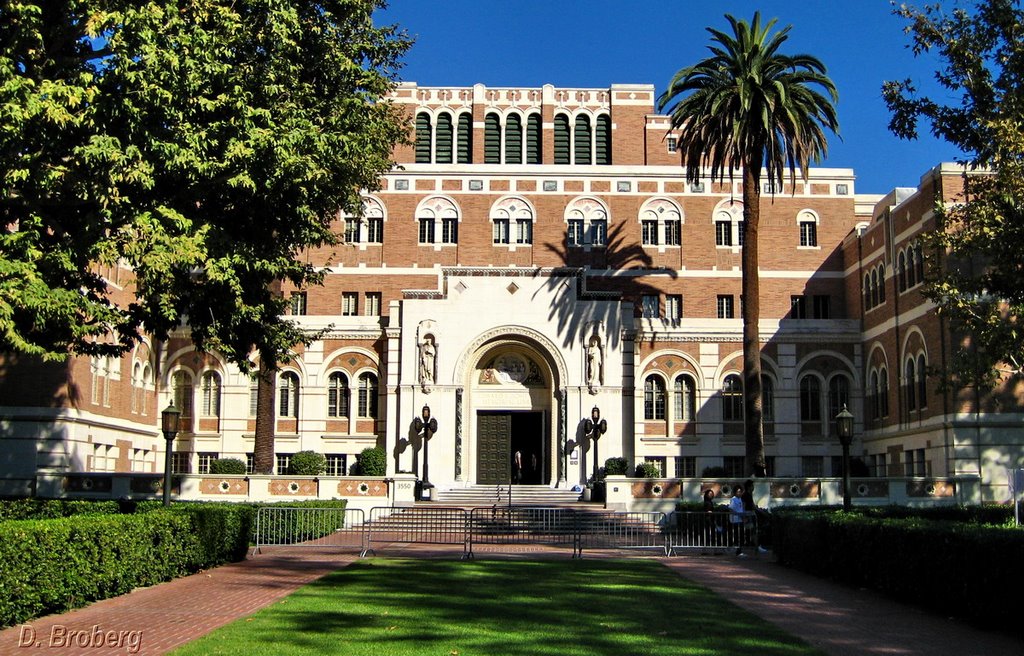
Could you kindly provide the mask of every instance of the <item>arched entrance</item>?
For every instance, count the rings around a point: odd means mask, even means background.
[[[558,367],[542,345],[524,337],[516,338],[507,334],[481,343],[467,359],[465,388],[467,392],[464,421],[469,425],[466,459],[469,471],[466,479],[479,484],[515,484],[554,485],[559,481],[557,404],[554,392],[557,388]]]

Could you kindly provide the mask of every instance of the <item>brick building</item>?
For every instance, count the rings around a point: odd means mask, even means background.
[[[667,117],[654,114],[655,89],[650,85],[614,85],[607,89],[424,88],[405,83],[393,100],[407,110],[414,141],[395,150],[399,165],[365,201],[363,216],[336,219],[345,243],[305,254],[329,272],[322,287],[286,290],[294,320],[311,329],[330,329],[323,339],[297,351],[278,376],[276,449],[281,471],[296,451],[313,450],[328,456],[328,475],[344,475],[362,448],[384,445],[391,472],[423,472],[424,451],[411,423],[428,404],[440,427],[429,443],[429,479],[440,488],[505,482],[519,474],[522,482],[564,488],[583,483],[608,456],[656,463],[665,477],[696,478],[712,467],[732,477],[743,474],[740,289],[741,181],[685,183]],[[977,398],[940,392],[933,374],[954,344],[919,290],[924,265],[916,237],[929,227],[935,199],[955,197],[961,173],[945,164],[924,175],[920,190],[897,189],[885,197],[857,196],[852,169],[822,169],[762,197],[761,290],[766,449],[770,475],[816,479],[840,474],[841,462],[832,419],[845,403],[857,416],[853,454],[876,476],[944,477],[980,473],[986,497],[1005,497],[1005,467],[1022,463],[1019,405],[1009,392]],[[33,493],[40,472],[162,472],[163,444],[158,428],[158,411],[174,398],[185,422],[174,456],[178,470],[205,473],[214,457],[252,458],[256,386],[215,354],[198,354],[183,331],[164,343],[145,343],[121,359],[82,359],[46,366],[6,357],[2,365],[1,494]],[[595,406],[609,426],[595,448],[582,429]],[[113,270],[110,280],[131,294],[129,273]]]

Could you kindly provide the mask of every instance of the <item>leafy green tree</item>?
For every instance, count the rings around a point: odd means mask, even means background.
[[[671,104],[671,126],[680,131],[677,145],[688,182],[697,183],[704,175],[720,181],[741,171],[743,196],[742,313],[746,467],[757,476],[765,475],[759,324],[758,236],[762,177],[774,189],[782,190],[786,171],[794,184],[797,166],[806,181],[810,164],[819,161],[827,151],[826,129],[836,133],[838,124],[835,107],[837,92],[821,61],[809,55],[785,55],[778,51],[787,40],[791,25],[773,33],[774,18],[762,26],[760,14],[756,12],[751,23],[727,15],[732,34],[708,27],[712,42],[709,48],[713,56],[678,71],[658,101],[661,111]]]
[[[1019,245],[1024,242],[1024,94],[1024,16],[1018,0],[982,0],[969,9],[959,6],[948,12],[938,5],[924,7],[902,6],[895,12],[907,20],[914,53],[935,52],[943,63],[934,76],[943,91],[939,99],[921,94],[910,80],[886,82],[882,91],[892,115],[889,128],[901,138],[916,139],[921,119],[930,124],[931,133],[964,151],[968,169],[975,169],[964,178],[964,196],[951,203],[939,203],[936,209],[936,230],[923,237],[931,247],[924,291],[961,341],[951,352],[951,378],[955,383],[990,386],[1009,376],[1024,374],[1024,333],[1021,321],[1024,311],[1024,258]]]
[[[377,189],[380,176],[392,167],[392,146],[406,135],[405,121],[387,100],[400,57],[411,43],[395,26],[376,27],[371,16],[383,0],[282,1],[278,0],[57,0],[39,3],[4,2],[0,7],[0,252],[0,350],[62,360],[69,354],[121,354],[147,332],[160,340],[186,322],[198,349],[216,350],[246,371],[258,353],[261,381],[268,381],[291,347],[311,337],[283,315],[282,283],[303,287],[320,282],[322,274],[299,255],[304,249],[335,243],[330,221],[340,212],[360,213],[360,191]],[[270,419],[257,417],[256,471],[267,472],[272,468],[272,398]],[[100,272],[117,264],[132,270],[133,279],[122,293]]]

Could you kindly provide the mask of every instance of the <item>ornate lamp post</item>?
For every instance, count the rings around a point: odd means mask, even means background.
[[[601,435],[607,431],[607,420],[601,419],[599,407],[595,406],[592,410],[591,418],[586,420],[584,426],[584,431],[587,437],[592,440],[594,448],[594,454],[593,479],[597,481],[598,473],[598,441]]]
[[[174,405],[173,399],[169,406],[162,411],[161,416],[161,427],[163,435],[166,441],[165,456],[165,467],[163,489],[163,505],[167,508],[170,504],[170,496],[172,476],[172,454],[173,442],[179,430],[180,411]]]
[[[854,416],[847,409],[846,405],[844,404],[841,411],[835,416],[836,427],[836,431],[842,446],[843,452],[843,507],[844,511],[851,511],[850,480],[850,445],[852,440]]]
[[[427,490],[433,487],[429,480],[429,454],[428,447],[430,438],[437,432],[437,420],[431,417],[431,412],[428,405],[424,405],[422,409],[422,418],[418,417],[413,421],[413,428],[417,435],[422,434],[423,440],[423,472],[422,489]]]

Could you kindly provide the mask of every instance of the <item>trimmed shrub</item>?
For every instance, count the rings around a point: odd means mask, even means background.
[[[637,465],[635,475],[639,478],[657,478],[661,476],[660,468],[657,464],[649,462],[643,462]]]
[[[292,457],[290,466],[289,473],[295,475],[316,476],[322,474],[326,469],[326,457],[323,455],[310,450],[296,452]]]
[[[213,460],[210,465],[210,473],[218,475],[245,475],[247,472],[246,464],[242,460],[235,458],[219,458]]]
[[[626,475],[628,468],[627,460],[623,457],[611,457],[606,460],[604,470],[605,475]]]
[[[252,507],[246,506],[184,504],[179,507],[132,514],[82,514],[56,519],[7,521],[0,524],[0,561],[6,565],[0,572],[0,626],[8,626],[46,614],[65,611],[93,601],[126,593],[137,587],[151,585],[245,556],[251,531]]]
[[[363,450],[357,457],[356,467],[359,475],[377,477],[386,475],[386,454],[384,449],[380,447],[371,447]]]
[[[25,499],[13,499],[0,501],[0,521],[9,520],[36,519],[51,519],[65,517],[80,514],[116,514],[122,511],[121,504],[117,501],[78,500],[27,498]]]
[[[781,563],[821,576],[837,579],[854,586],[871,588],[900,600],[919,604],[945,614],[953,614],[989,626],[1011,627],[1022,634],[1024,629],[1016,620],[1017,608],[993,590],[1017,590],[1024,586],[1024,562],[1011,555],[1024,553],[1024,530],[971,523],[927,520],[919,517],[898,519],[869,517],[859,513],[825,512],[802,512],[793,510],[772,512],[773,548]]]

